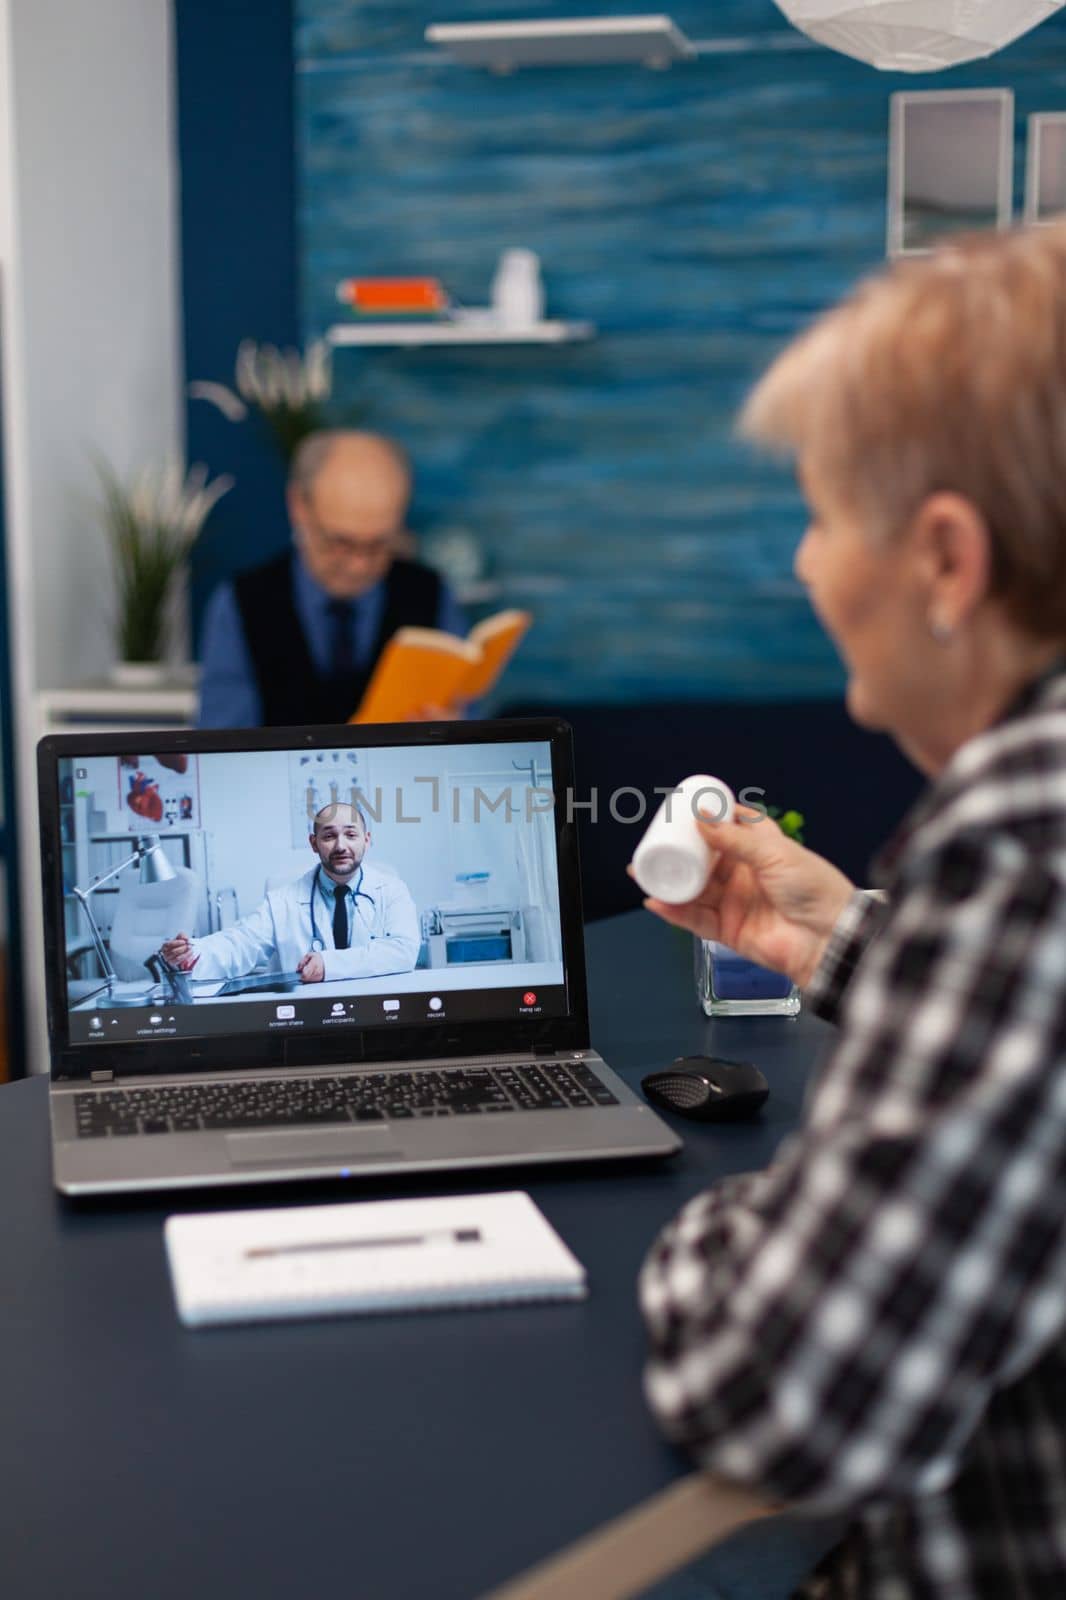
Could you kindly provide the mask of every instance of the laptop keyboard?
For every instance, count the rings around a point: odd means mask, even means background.
[[[618,1100],[588,1065],[578,1062],[398,1071],[270,1080],[152,1086],[80,1092],[74,1096],[78,1137],[92,1138],[189,1131],[361,1123],[429,1117],[506,1113],[614,1105]]]

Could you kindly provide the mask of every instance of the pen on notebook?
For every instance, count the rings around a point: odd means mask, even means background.
[[[409,1234],[382,1236],[370,1236],[356,1239],[305,1241],[287,1245],[253,1247],[244,1252],[245,1258],[249,1259],[308,1253],[370,1248],[386,1248],[442,1243],[467,1243],[482,1242],[481,1230],[477,1228],[435,1230],[420,1234]]]

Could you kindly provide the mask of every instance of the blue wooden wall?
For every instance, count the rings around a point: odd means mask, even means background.
[[[525,244],[541,255],[552,316],[593,319],[601,331],[594,343],[542,349],[339,352],[336,367],[341,399],[366,406],[371,422],[403,439],[417,462],[419,527],[465,527],[483,544],[506,603],[530,605],[538,621],[509,674],[508,699],[784,698],[837,695],[841,670],[789,569],[804,514],[790,477],[730,439],[731,418],[746,388],[786,338],[884,256],[888,99],[894,89],[1009,85],[1017,94],[1019,149],[1028,111],[1066,108],[1066,18],[1056,18],[993,60],[932,77],[889,76],[803,41],[768,0],[675,5],[671,12],[692,39],[716,38],[712,52],[660,74],[634,67],[537,70],[502,78],[450,64],[421,43],[430,21],[618,11],[609,4],[499,6],[499,0],[465,0],[453,10],[415,0],[295,0],[298,253],[305,338],[336,321],[335,283],[346,274],[435,273],[465,304],[483,305],[500,248]]]
[[[232,383],[236,348],[245,336],[285,345],[299,342],[293,136],[293,14],[291,0],[174,0],[177,65],[185,367],[188,378]],[[192,401],[186,409],[187,458],[236,477],[235,486],[215,510],[192,556],[192,607],[197,628],[211,590],[222,578],[274,555],[290,538],[284,507],[284,473],[271,442],[251,423],[236,428],[204,401]]]

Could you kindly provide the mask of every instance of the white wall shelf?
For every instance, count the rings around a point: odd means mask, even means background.
[[[359,346],[392,346],[554,344],[588,340],[597,333],[594,324],[583,321],[544,320],[522,325],[507,325],[487,311],[457,312],[445,321],[388,321],[339,324],[328,329],[327,338],[334,347]]]
[[[145,729],[181,728],[194,724],[198,708],[198,690],[186,681],[149,689],[132,689],[116,686],[106,680],[72,687],[38,691],[35,697],[38,735],[61,732],[139,731]]]
[[[695,47],[668,15],[649,15],[471,23],[441,23],[426,28],[426,42],[439,47],[461,64],[506,73],[525,67],[633,63],[655,69],[666,68],[676,61],[691,58],[697,53]]]

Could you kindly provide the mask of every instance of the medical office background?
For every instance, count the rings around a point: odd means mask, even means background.
[[[423,39],[436,21],[644,12],[643,5],[468,1],[454,9],[407,0],[97,0],[0,0],[0,271],[5,533],[2,702],[8,979],[26,1019],[9,1044],[9,1072],[44,1067],[34,743],[55,697],[104,678],[113,660],[104,538],[92,514],[94,450],[123,473],[174,452],[236,477],[195,554],[191,590],[191,641],[213,584],[286,546],[281,466],[267,439],[185,395],[189,379],[230,381],[241,338],[301,346],[338,323],[337,281],[350,275],[434,274],[462,305],[485,306],[501,251],[517,245],[539,255],[550,317],[593,325],[594,335],[551,346],[336,349],[334,413],[398,437],[417,470],[412,525],[426,555],[445,564],[463,551],[471,619],[508,604],[529,607],[536,620],[505,680],[505,702],[564,710],[575,701],[650,713],[660,703],[778,708],[794,723],[840,697],[843,675],[790,570],[804,512],[788,473],[734,442],[730,423],[744,391],[785,339],[884,257],[889,108],[895,90],[1005,88],[1014,92],[1014,214],[1020,211],[1028,115],[1066,109],[1066,13],[984,62],[919,77],[879,72],[805,40],[770,0],[679,1],[670,12],[701,53],[666,70],[591,64],[499,74],[457,65]]]

